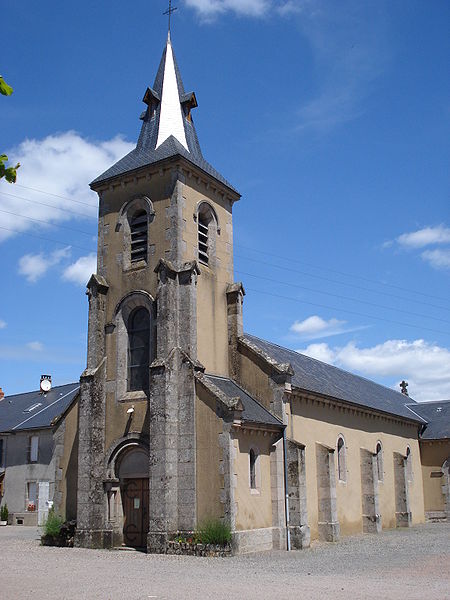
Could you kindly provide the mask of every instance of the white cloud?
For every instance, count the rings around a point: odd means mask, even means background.
[[[74,218],[83,219],[95,219],[97,215],[97,195],[89,189],[89,182],[105,170],[134,147],[119,136],[107,141],[97,142],[85,139],[75,132],[69,131],[48,136],[41,140],[27,139],[18,146],[7,151],[11,164],[21,162],[20,175],[16,184],[12,186],[0,179],[0,197],[3,210],[46,222],[40,223],[9,214],[1,213],[2,227],[22,232],[30,230],[46,230],[54,224],[62,223]],[[15,234],[0,228],[0,242]],[[42,190],[47,193],[41,193],[33,190]],[[76,204],[72,199],[85,204]],[[51,206],[44,206],[39,201]]]
[[[7,324],[4,320],[0,319],[0,329],[2,329],[6,328]]]
[[[426,227],[416,231],[402,234],[396,238],[398,244],[406,248],[421,248],[435,244],[450,244],[450,229],[444,225],[443,224],[433,227]]]
[[[326,320],[317,315],[313,315],[302,321],[295,321],[291,326],[289,330],[304,339],[314,339],[327,337],[364,329],[366,326],[346,327],[347,322],[333,318]]]
[[[398,383],[405,378],[409,383],[408,391],[414,399],[420,401],[429,401],[450,398],[450,349],[419,339],[411,342],[403,340],[388,340],[383,343],[367,348],[359,348],[352,342],[343,347],[330,347],[327,343],[317,344],[311,344],[300,352],[351,371],[355,371],[370,377],[391,379],[393,388],[399,391]]]
[[[40,352],[42,351],[44,347],[42,343],[38,341],[34,341],[27,343],[26,346],[29,349],[33,351]]]
[[[427,250],[422,253],[421,257],[433,267],[437,269],[450,269],[450,248],[446,249],[441,249]]]
[[[55,251],[47,255],[43,253],[35,254],[26,254],[19,259],[19,273],[25,276],[30,283],[34,283],[44,275],[52,267],[60,263],[62,259],[67,258],[70,254],[70,247],[66,247]]]
[[[91,275],[97,271],[97,258],[95,253],[88,254],[90,255],[80,257],[77,261],[66,268],[63,274],[63,279],[77,284],[86,285]]]
[[[320,337],[325,337],[329,335],[333,335],[337,333],[341,333],[346,322],[333,318],[327,321],[316,315],[313,315],[302,321],[295,321],[289,330],[302,336],[311,337],[309,336]]]
[[[201,17],[209,19],[228,12],[233,12],[238,15],[253,16],[258,17],[262,16],[268,12],[272,5],[272,0],[185,0],[185,4],[189,7],[195,9]]]

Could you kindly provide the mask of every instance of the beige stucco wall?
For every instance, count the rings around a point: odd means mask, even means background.
[[[217,216],[219,230],[215,242],[215,255],[210,258],[209,265],[199,263],[201,272],[197,284],[197,341],[198,358],[205,367],[207,372],[224,375],[228,375],[228,341],[226,291],[227,285],[233,281],[233,255],[232,210],[230,201],[201,183],[197,183],[191,177],[183,187],[183,217],[185,224],[183,234],[183,239],[185,250],[185,260],[193,260],[198,258],[198,226],[196,218],[198,205],[203,201],[208,202],[213,208]]]
[[[197,522],[200,523],[206,519],[224,517],[223,505],[220,501],[220,495],[224,485],[223,473],[220,473],[220,464],[223,452],[219,445],[219,435],[222,431],[222,421],[216,414],[216,401],[201,385],[197,385],[196,408],[196,458],[197,464],[196,474],[197,496]]]
[[[411,449],[413,477],[409,484],[410,505],[414,524],[424,522],[424,511],[422,487],[422,475],[416,425],[398,422],[373,414],[364,414],[360,411],[340,408],[322,403],[291,396],[292,413],[289,417],[288,434],[306,446],[307,509],[312,539],[317,538],[318,504],[317,492],[315,442],[331,447],[336,448],[338,436],[343,435],[346,447],[346,459],[347,467],[346,482],[339,481],[337,470],[337,456],[335,452],[336,486],[338,518],[343,536],[362,532],[360,447],[374,452],[378,441],[382,442],[384,478],[379,483],[379,503],[383,528],[395,527],[394,452],[405,455],[408,445]]]
[[[61,479],[59,483],[59,490],[61,494],[61,499],[60,514],[66,519],[76,519],[77,495],[78,446],[78,399],[71,407],[64,417],[65,422],[64,441],[63,453],[59,461],[59,467],[61,470]]]
[[[431,473],[439,473],[443,464],[450,456],[450,439],[445,440],[433,440],[429,441],[423,440],[420,443],[424,498],[425,511],[442,511],[446,508],[444,495],[442,491],[443,477],[431,477]]]
[[[242,530],[272,527],[272,510],[270,464],[270,456],[273,440],[271,436],[258,431],[246,432],[241,430],[236,432],[234,442],[236,451],[234,465],[237,483],[235,491],[236,511],[236,530]],[[256,467],[256,476],[257,490],[250,490],[250,463],[249,452],[252,447],[257,450],[258,457]]]

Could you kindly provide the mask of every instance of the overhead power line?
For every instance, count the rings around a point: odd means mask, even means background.
[[[327,305],[315,303],[300,299],[273,293],[262,290],[258,290],[253,288],[249,288],[245,286],[246,291],[250,291],[261,294],[277,298],[288,300],[302,304],[305,304],[317,307],[333,310],[377,320],[407,327],[417,329],[448,335],[450,335],[450,332],[430,328],[416,325],[376,316],[345,309],[335,307]]]
[[[328,282],[350,287],[368,292],[386,296],[427,306],[443,310],[450,311],[450,306],[442,306],[429,303],[425,301],[398,295],[387,292],[375,290],[354,284],[336,280],[323,276],[287,267],[248,257],[237,254],[235,254],[235,257],[278,269],[306,276]]]
[[[51,242],[60,245],[66,246],[70,245],[73,248],[75,248],[92,253],[94,251],[92,248],[90,249],[73,244],[67,242],[67,241],[63,242],[59,240],[54,239],[41,236],[27,232],[20,231],[0,226],[0,229],[3,230],[22,235],[24,235]]]
[[[68,208],[45,203],[32,199],[30,199],[5,192],[1,192],[1,194],[7,196],[19,199],[30,203],[37,204],[62,211],[64,212],[68,212],[72,214],[86,218],[95,218],[95,215],[90,215],[86,213],[82,213],[68,209]],[[96,207],[91,207],[94,208]]]
[[[242,248],[248,250],[282,260],[299,263],[309,267],[327,271],[348,277],[362,280],[374,284],[392,288],[407,292],[413,293],[447,302],[449,298],[445,298],[429,294],[409,288],[376,280],[355,274],[353,274],[313,264],[297,259],[290,257],[278,255],[239,244],[234,244],[234,247]]]
[[[86,235],[92,237],[93,233],[91,232],[87,232],[73,228],[57,223],[53,223],[39,219],[18,214],[13,212],[7,211],[0,209],[0,212],[29,220],[45,224],[49,226],[54,226],[72,231]]]
[[[312,292],[326,295],[367,305],[386,310],[391,310],[418,317],[430,319],[450,324],[450,321],[432,316],[405,310],[404,308],[398,308],[382,305],[375,303],[337,294],[330,292],[319,290],[291,282],[286,282],[241,271],[237,270],[235,271],[243,275],[279,284],[297,288]]]

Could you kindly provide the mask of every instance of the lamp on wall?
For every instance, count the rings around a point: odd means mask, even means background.
[[[127,414],[131,416],[134,412],[135,409],[133,404],[129,409],[126,410]]]

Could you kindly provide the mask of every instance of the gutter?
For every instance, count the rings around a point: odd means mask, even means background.
[[[285,515],[286,531],[286,535],[287,551],[291,551],[291,545],[289,525],[290,521],[289,514],[289,503],[288,486],[288,482],[287,451],[286,427],[284,427],[283,432],[283,447],[284,469],[284,477],[285,499]]]

